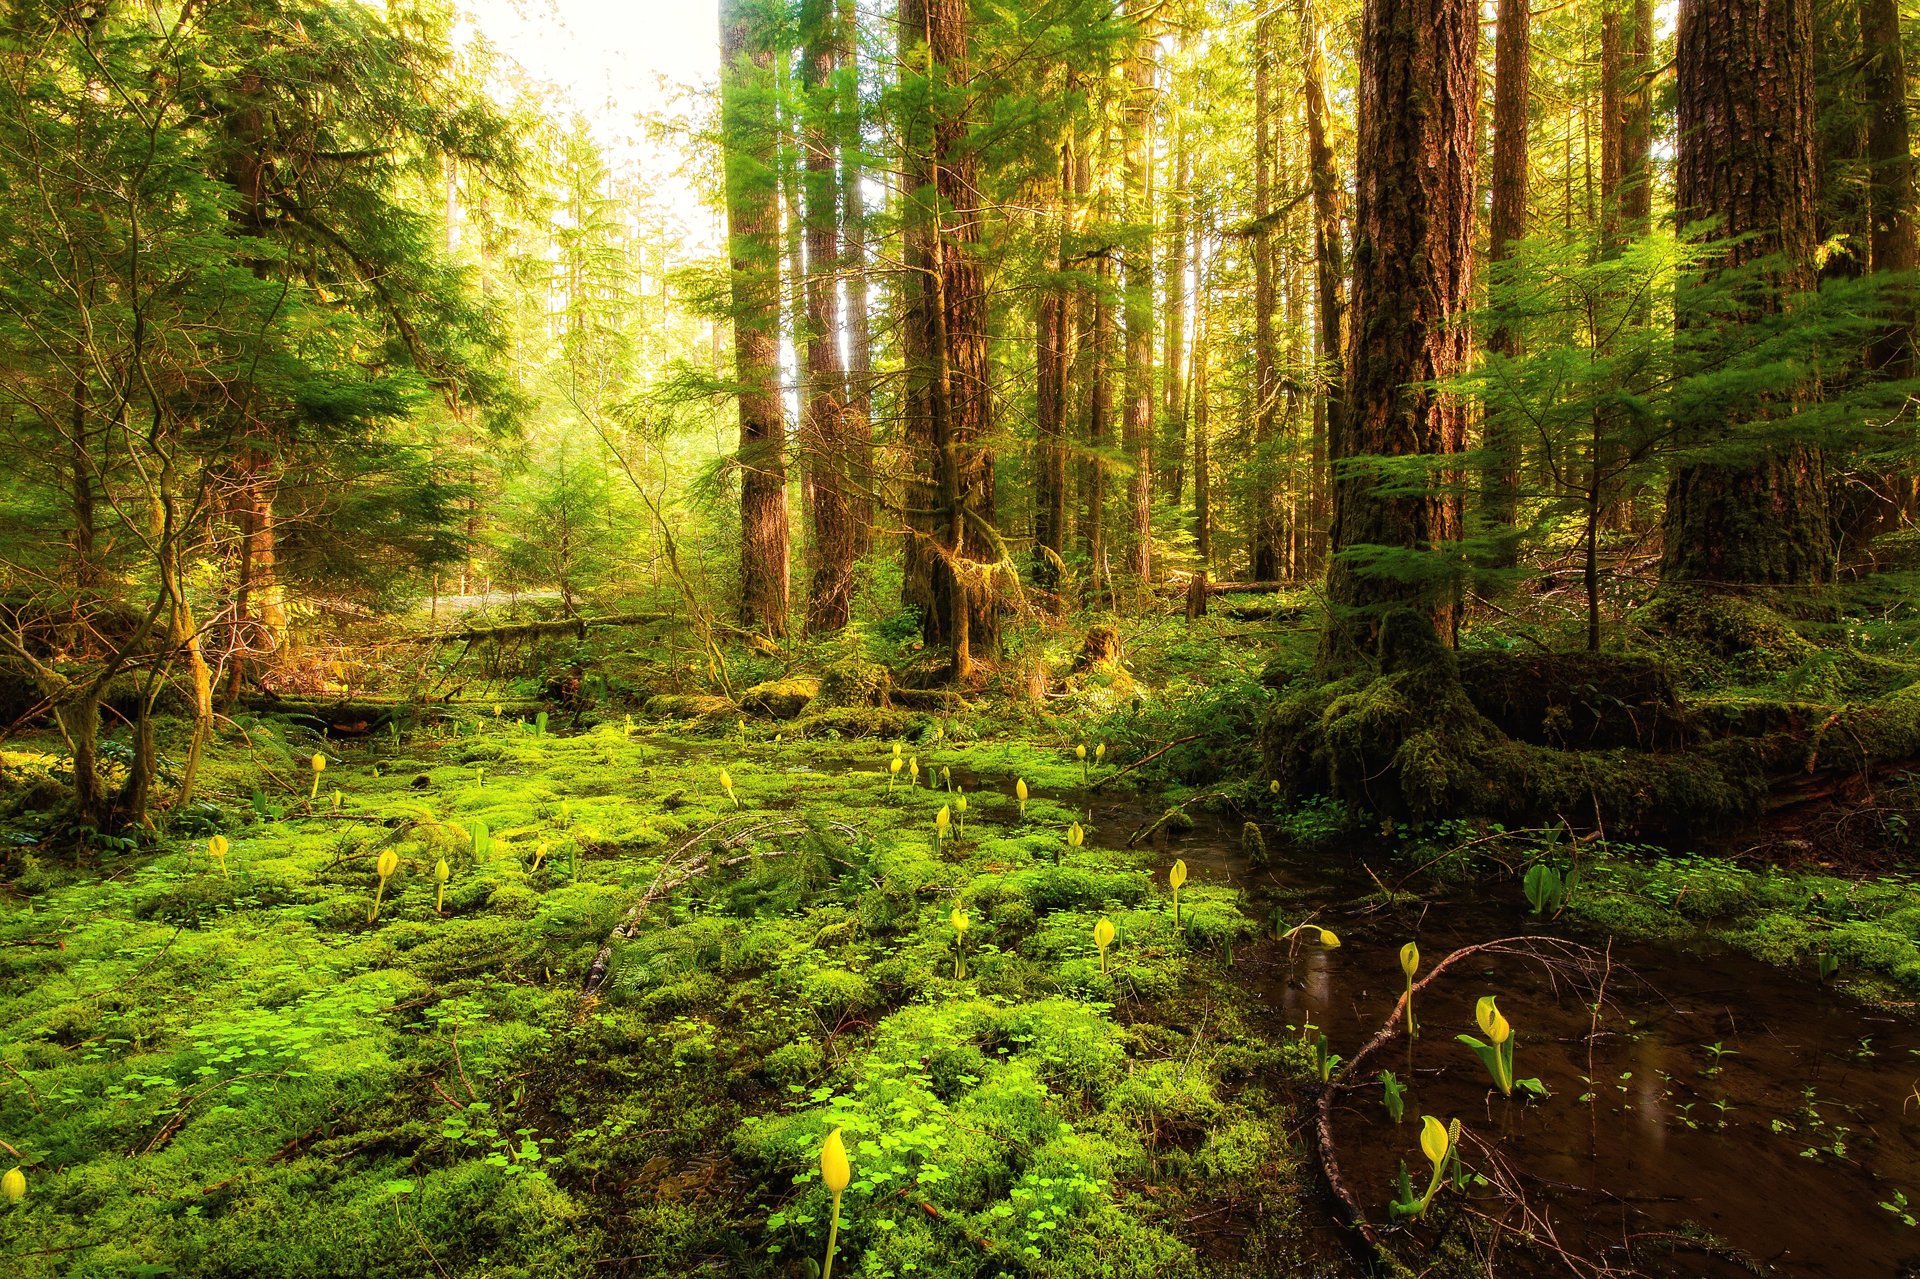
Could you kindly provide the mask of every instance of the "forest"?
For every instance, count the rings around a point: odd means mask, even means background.
[[[0,4],[0,1273],[16,1277],[1154,1279],[1920,1276],[1920,235],[1912,121],[1920,0],[7,0]]]

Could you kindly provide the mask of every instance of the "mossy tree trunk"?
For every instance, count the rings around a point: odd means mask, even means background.
[[[1500,0],[1497,16],[1488,260],[1496,266],[1510,258],[1513,245],[1527,233],[1529,144],[1530,0]],[[1486,468],[1482,496],[1482,519],[1497,539],[1496,563],[1512,564],[1514,544],[1512,538],[1496,536],[1517,525],[1521,484],[1522,428],[1514,413],[1490,413],[1485,423]],[[1513,326],[1499,322],[1488,336],[1489,352],[1517,359],[1522,353],[1521,335]]]
[[[1462,450],[1464,414],[1457,399],[1437,393],[1430,384],[1465,369],[1471,344],[1462,318],[1470,300],[1475,180],[1474,141],[1479,15],[1471,0],[1368,0],[1361,43],[1354,284],[1346,423],[1330,441],[1333,505],[1328,596],[1332,614],[1321,644],[1323,666],[1348,666],[1371,650],[1381,615],[1397,605],[1414,604],[1443,622],[1449,621],[1451,586],[1404,553],[1438,551],[1459,535],[1459,504],[1431,470],[1410,480],[1380,460],[1442,457]],[[1354,552],[1376,547],[1396,563],[1362,565]]]
[[[1125,145],[1124,178],[1129,227],[1123,268],[1126,394],[1123,422],[1123,448],[1133,468],[1128,483],[1127,573],[1141,583],[1152,579],[1152,531],[1151,527],[1155,385],[1153,368],[1154,308],[1152,156],[1152,126],[1154,111],[1155,12],[1160,8],[1158,0],[1129,0],[1127,15],[1134,28],[1126,67],[1128,94],[1123,115]]]
[[[1331,137],[1332,114],[1326,82],[1324,38],[1312,0],[1304,0],[1302,7],[1302,36],[1304,47],[1304,85],[1308,159],[1313,203],[1313,237],[1316,278],[1316,355],[1317,365],[1314,439],[1307,516],[1317,540],[1308,562],[1316,567],[1323,547],[1326,440],[1346,430],[1344,345],[1346,260],[1342,203],[1344,190]]]
[[[1731,269],[1763,259],[1779,264],[1747,297],[1755,313],[1777,312],[1793,293],[1814,287],[1816,232],[1812,19],[1809,0],[1683,0],[1679,14],[1677,60],[1679,107],[1677,202],[1683,225],[1711,218],[1720,236],[1739,237],[1709,269]],[[1725,461],[1708,455],[1677,467],[1668,485],[1661,581],[1706,587],[1825,581],[1834,561],[1825,460],[1811,444],[1790,442],[1752,449]],[[1708,423],[1704,443],[1711,450],[1717,428]],[[1717,432],[1730,439],[1731,425]]]
[[[909,105],[904,143],[907,182],[906,263],[911,282],[904,347],[907,363],[907,434],[921,477],[908,486],[907,597],[922,608],[922,631],[927,643],[952,649],[955,678],[966,679],[975,658],[996,654],[1000,619],[993,578],[1005,551],[993,524],[995,509],[987,294],[978,252],[981,228],[978,164],[969,135],[970,71],[969,18],[967,0],[904,0],[899,10],[902,66],[922,99]]]
[[[1053,277],[1041,287],[1036,324],[1036,428],[1034,548],[1031,570],[1035,583],[1048,588],[1058,585],[1067,521],[1067,473],[1068,363],[1072,342],[1073,299],[1065,279],[1069,249],[1070,223],[1067,210],[1073,187],[1073,149],[1070,141],[1061,143],[1052,211],[1059,224],[1052,258]]]

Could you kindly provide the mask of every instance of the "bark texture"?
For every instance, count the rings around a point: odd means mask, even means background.
[[[1322,641],[1323,665],[1346,666],[1371,648],[1382,612],[1409,602],[1448,622],[1450,589],[1417,569],[1365,564],[1354,552],[1368,546],[1395,552],[1438,550],[1459,532],[1459,500],[1443,491],[1438,473],[1409,483],[1403,473],[1387,488],[1378,459],[1456,454],[1465,442],[1463,406],[1423,385],[1462,370],[1469,356],[1469,335],[1461,317],[1470,303],[1475,182],[1474,136],[1479,18],[1472,0],[1368,0],[1361,42],[1352,324],[1346,425],[1329,443],[1334,476],[1328,597],[1332,613]]]
[[[1809,0],[1746,0],[1741,4],[1683,0],[1679,13],[1677,56],[1679,131],[1676,190],[1682,225],[1710,218],[1720,235],[1740,237],[1711,269],[1737,268],[1765,257],[1780,265],[1747,290],[1748,305],[1757,313],[1779,310],[1791,295],[1816,284],[1815,139],[1812,20]],[[1833,554],[1826,474],[1819,451],[1801,443],[1766,448],[1750,461],[1700,460],[1677,468],[1668,485],[1661,581],[1710,587],[1819,582],[1830,576]],[[1702,424],[1709,447],[1732,427]]]

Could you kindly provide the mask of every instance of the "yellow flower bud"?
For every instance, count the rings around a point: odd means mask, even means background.
[[[1094,938],[1097,946],[1103,950],[1112,943],[1116,935],[1116,928],[1109,919],[1102,917],[1096,924],[1093,931]]]
[[[822,1178],[829,1191],[837,1199],[851,1182],[851,1169],[840,1129],[836,1128],[828,1136],[822,1146],[820,1161]]]
[[[450,878],[450,865],[443,857],[437,861],[434,871],[436,881],[441,884],[445,884]]]
[[[1318,938],[1321,945],[1328,949],[1338,948],[1341,944],[1340,939],[1331,931],[1321,927],[1318,931]]]
[[[1399,962],[1404,974],[1410,982],[1418,968],[1420,956],[1416,943],[1410,942],[1402,946],[1399,955]]]
[[[0,1192],[8,1201],[18,1202],[24,1198],[26,1191],[26,1181],[22,1169],[16,1167],[0,1176]]]
[[[324,771],[327,766],[327,760],[323,753],[317,752],[311,756],[311,766],[314,772],[318,773]]]
[[[1169,884],[1176,889],[1184,885],[1188,877],[1188,871],[1183,859],[1176,859],[1169,871]]]
[[[389,878],[397,871],[398,861],[397,852],[392,849],[387,849],[380,854],[376,864],[376,872],[380,879],[384,881]]]
[[[969,921],[965,911],[957,907],[952,910],[950,917],[950,922],[957,933],[963,934],[968,930]]]

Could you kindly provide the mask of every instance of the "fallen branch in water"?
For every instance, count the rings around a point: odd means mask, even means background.
[[[1090,786],[1091,791],[1098,792],[1110,783],[1161,756],[1176,746],[1197,740],[1203,734],[1195,733],[1169,742],[1159,749],[1127,766],[1109,774]]]
[[[1397,999],[1378,1032],[1345,1062],[1322,1090],[1316,1106],[1316,1151],[1324,1178],[1346,1225],[1372,1256],[1395,1275],[1412,1273],[1385,1244],[1379,1229],[1367,1217],[1359,1201],[1342,1179],[1333,1129],[1333,1107],[1341,1090],[1357,1082],[1360,1065],[1370,1056],[1404,1032],[1404,1008],[1410,995],[1417,995],[1456,964],[1478,955],[1501,954],[1534,960],[1554,972],[1584,979],[1601,970],[1608,958],[1592,948],[1560,938],[1537,935],[1524,935],[1497,939],[1456,949],[1433,965],[1428,974]]]

